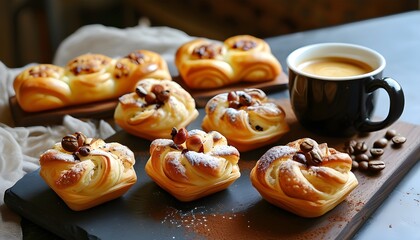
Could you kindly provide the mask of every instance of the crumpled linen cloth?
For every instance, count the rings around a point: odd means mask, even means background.
[[[87,120],[83,121],[69,116],[65,117],[62,125],[52,126],[14,127],[8,101],[9,97],[15,94],[12,86],[15,76],[26,67],[9,69],[0,61],[0,239],[22,239],[22,233],[20,225],[20,217],[9,209],[4,203],[4,193],[26,174],[39,168],[39,155],[56,143],[65,135],[79,131],[83,131],[86,135],[105,139],[116,132],[107,121],[101,120]],[[145,49],[159,53],[168,63],[172,76],[176,76],[177,72],[173,64],[175,51],[179,46],[193,38],[178,30],[166,27],[150,27],[141,25],[125,29],[121,29],[99,25],[88,25],[82,27],[67,38],[61,43],[54,57],[53,64],[63,66],[74,57],[87,53],[99,53],[111,57],[119,57],[124,56],[134,50]]]

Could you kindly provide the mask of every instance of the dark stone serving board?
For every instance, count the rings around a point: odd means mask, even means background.
[[[149,156],[149,148],[150,142],[121,131],[110,138],[106,142],[116,141],[128,146],[136,155],[135,167],[138,177],[137,183],[124,195],[117,199],[85,211],[75,212],[69,209],[64,203],[44,182],[39,175],[39,170],[26,175],[5,193],[5,202],[8,207],[30,221],[65,239],[347,239],[351,238],[367,219],[383,201],[420,157],[420,126],[397,121],[391,127],[407,138],[407,142],[400,148],[396,149],[389,144],[381,158],[386,164],[386,168],[378,174],[373,175],[358,171],[354,171],[360,184],[344,201],[331,211],[321,217],[309,219],[299,217],[274,206],[263,200],[251,184],[249,177],[250,171],[260,156],[272,146],[268,146],[249,152],[242,152],[240,161],[241,177],[233,184],[228,189],[202,199],[187,203],[180,202],[156,185],[145,173],[144,166]],[[274,145],[285,144],[301,137],[310,137],[319,142],[327,142],[330,147],[342,148],[346,138],[330,138],[318,136],[303,129],[293,115],[288,101],[279,102],[285,108],[291,131]],[[387,129],[353,138],[365,141],[370,147],[375,140],[383,136]],[[199,128],[204,114],[201,108],[199,117],[188,129]]]

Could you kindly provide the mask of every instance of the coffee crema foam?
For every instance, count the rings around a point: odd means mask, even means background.
[[[314,75],[328,77],[346,77],[362,75],[373,71],[372,67],[366,63],[353,59],[341,57],[323,57],[321,58],[317,58],[306,61],[300,64],[298,67],[301,71]]]

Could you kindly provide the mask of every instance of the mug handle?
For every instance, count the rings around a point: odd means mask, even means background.
[[[390,102],[390,106],[389,110],[388,115],[384,120],[380,121],[371,121],[367,116],[363,123],[359,128],[360,131],[365,132],[370,132],[380,130],[385,128],[393,123],[398,120],[402,113],[405,105],[405,100],[403,91],[401,87],[397,81],[389,77],[384,78],[380,79],[377,78],[370,81],[366,88],[367,92],[372,92],[380,88],[382,88],[386,91],[389,96]]]

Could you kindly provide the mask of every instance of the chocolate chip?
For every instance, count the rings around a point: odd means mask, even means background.
[[[379,160],[373,160],[368,162],[368,170],[370,171],[377,172],[383,170],[385,167],[385,163],[383,161]]]
[[[385,138],[381,138],[377,140],[376,140],[373,145],[374,148],[385,148],[387,146],[388,142],[389,141]]]

